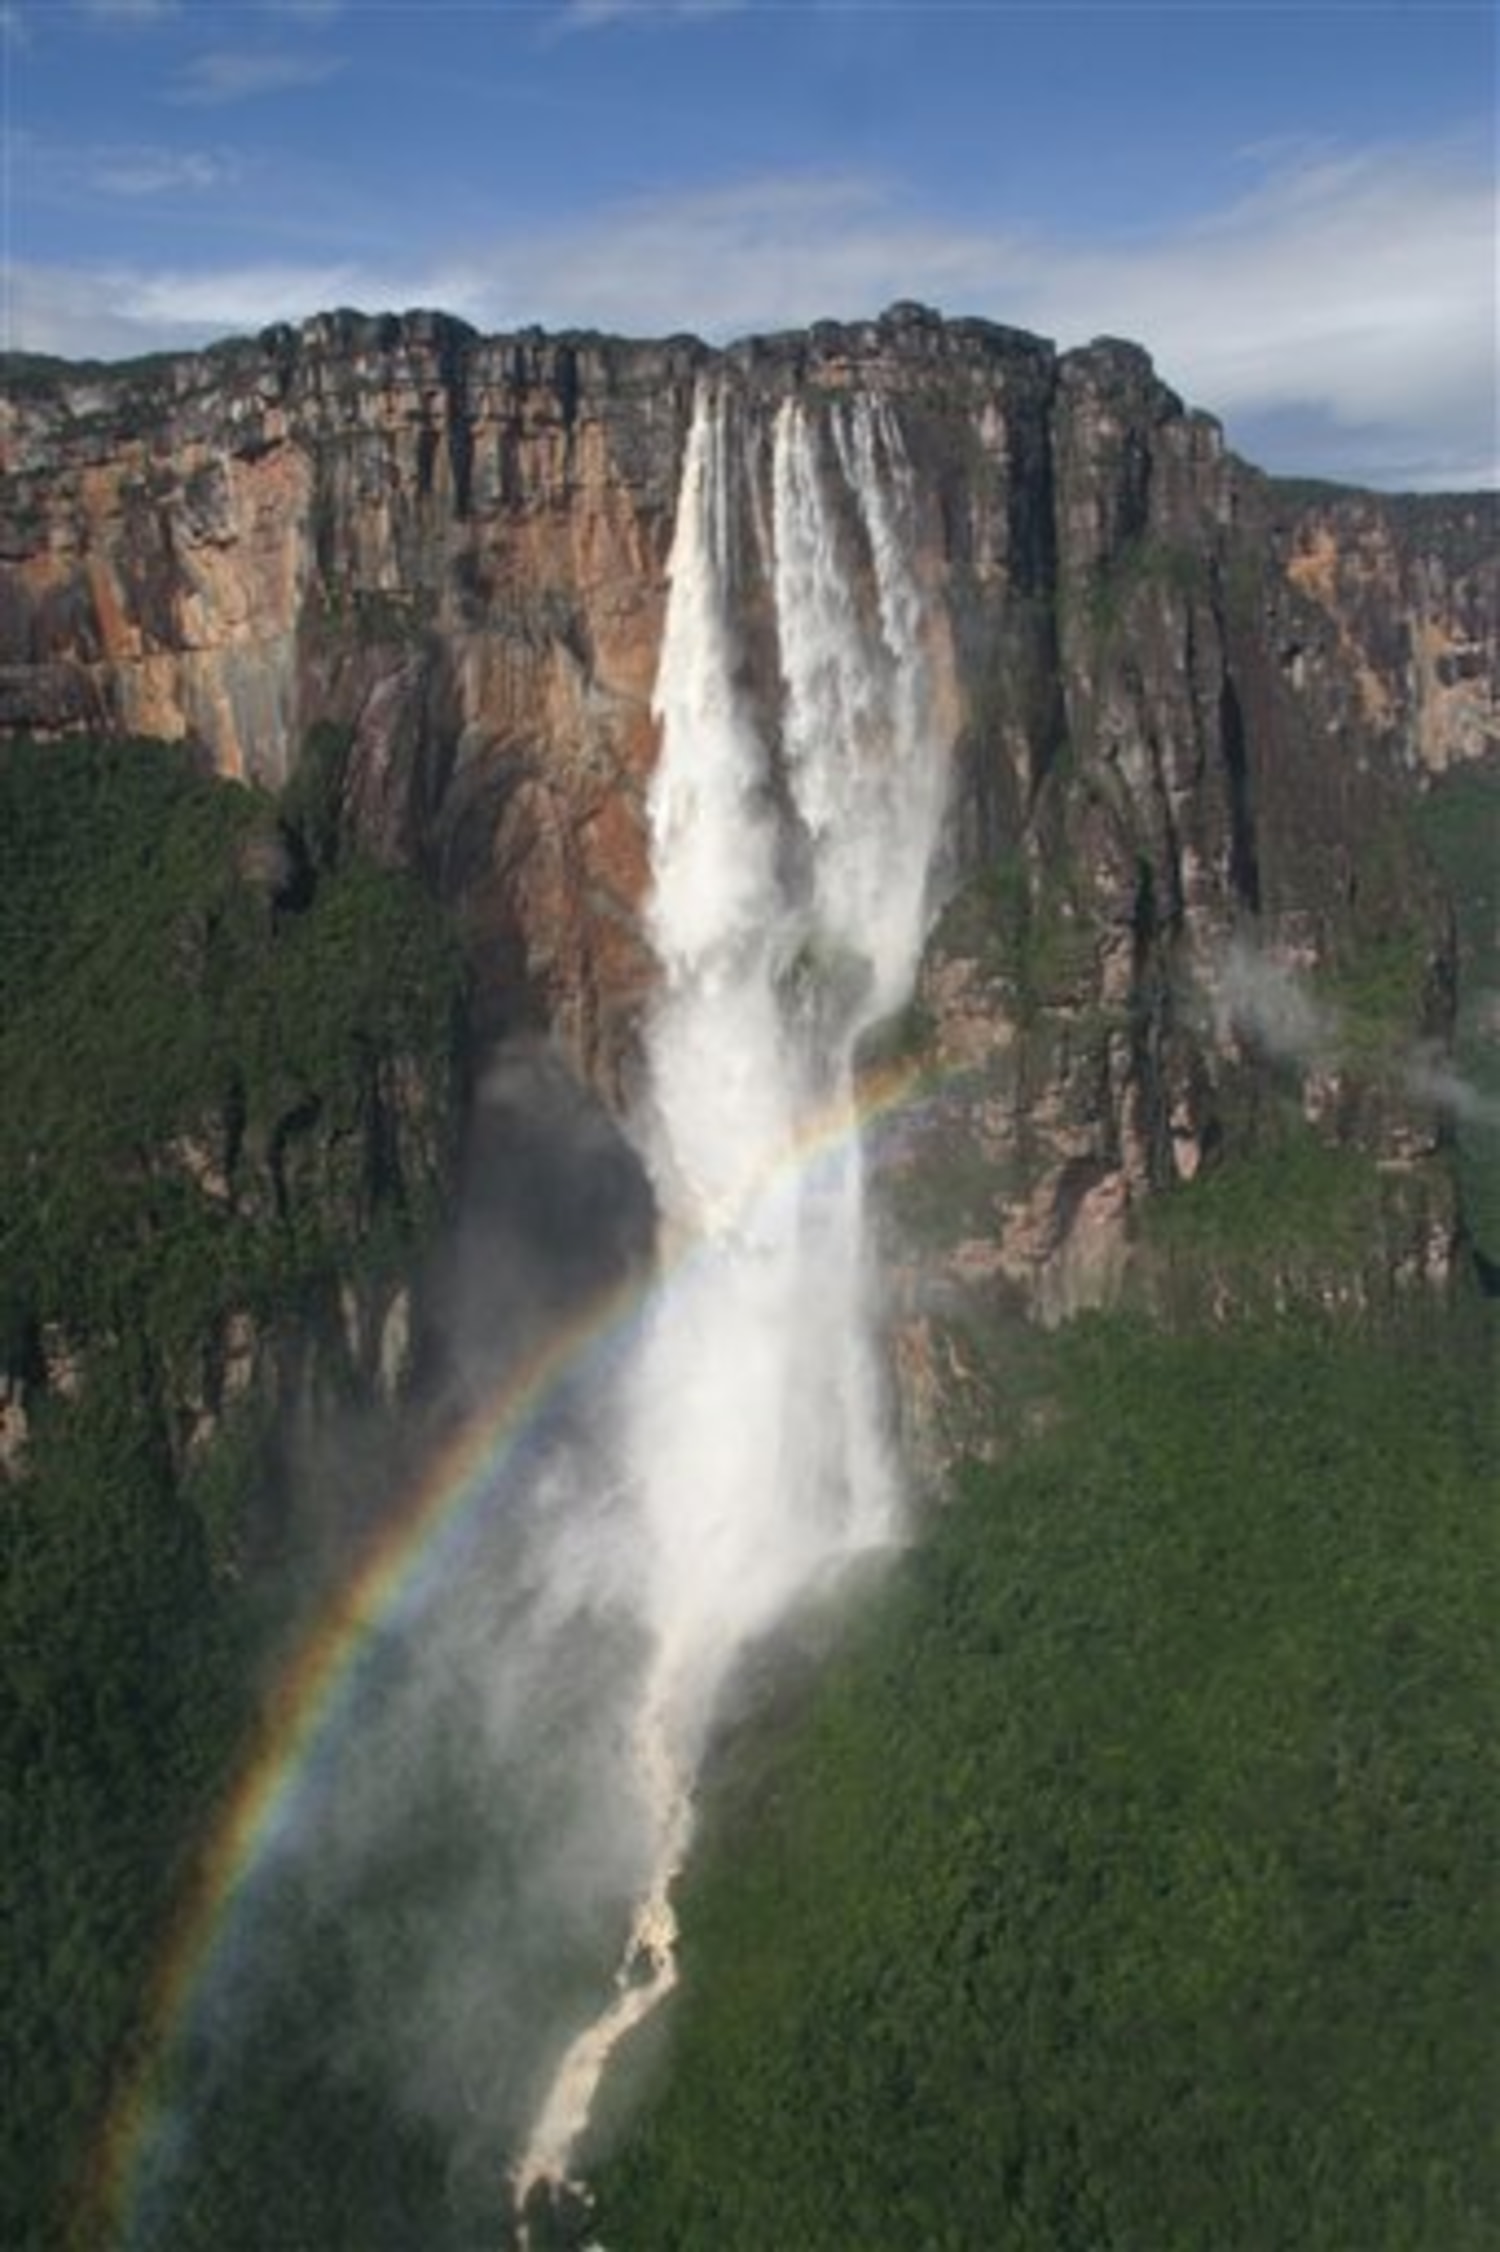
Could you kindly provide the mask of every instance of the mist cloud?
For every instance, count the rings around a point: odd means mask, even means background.
[[[1500,1100],[1486,1095],[1438,1056],[1419,1052],[1406,1062],[1403,1073],[1403,1083],[1412,1095],[1453,1117],[1462,1124],[1491,1129],[1500,1128]]]
[[[1237,939],[1226,948],[1209,982],[1209,996],[1216,1035],[1222,1040],[1236,1036],[1247,1039],[1277,1058],[1304,1065],[1336,1061],[1340,1042],[1340,1022],[1336,1012],[1314,998],[1293,970]]]
[[[1313,992],[1304,976],[1241,939],[1234,939],[1224,948],[1204,982],[1213,1031],[1219,1040],[1241,1039],[1273,1058],[1307,1069],[1335,1071],[1348,1061],[1348,1029],[1339,1009]],[[1482,1092],[1431,1042],[1404,1047],[1394,1043],[1387,1055],[1375,1058],[1375,1068],[1408,1095],[1464,1125],[1500,1127],[1500,1102]]]

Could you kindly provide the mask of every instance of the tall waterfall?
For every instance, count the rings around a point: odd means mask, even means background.
[[[899,429],[882,401],[784,402],[770,429],[727,388],[703,387],[697,400],[682,475],[655,705],[662,741],[650,804],[653,889],[648,913],[662,984],[645,1036],[648,1095],[639,1131],[674,1263],[626,1385],[624,1450],[642,1537],[643,1607],[650,1651],[632,1738],[654,1853],[612,1999],[563,2057],[514,2180],[518,2207],[538,2182],[562,2180],[613,2048],[668,1990],[675,1972],[670,1891],[688,1840],[692,1786],[718,1694],[738,1655],[841,1562],[898,1531],[899,1491],[883,1417],[852,1068],[859,1035],[908,996],[923,935],[928,874],[945,798],[946,748],[933,726],[922,594],[912,569],[911,483]],[[780,684],[756,704],[737,618],[771,597]]]

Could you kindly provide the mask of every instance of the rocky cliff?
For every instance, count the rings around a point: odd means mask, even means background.
[[[1276,484],[1226,454],[1215,422],[1182,406],[1137,347],[1107,340],[1068,354],[1021,333],[899,306],[877,321],[709,348],[536,333],[484,340],[449,318],[334,315],[199,354],[109,370],[12,362],[0,417],[7,502],[0,538],[0,723],[14,733],[129,732],[190,739],[217,770],[282,787],[318,741],[336,820],[383,860],[418,866],[458,910],[483,1036],[545,1028],[610,1103],[628,1091],[636,1023],[654,971],[642,933],[644,787],[656,749],[651,707],[677,480],[695,382],[710,370],[751,401],[870,390],[890,405],[913,469],[921,578],[956,769],[945,913],[904,1042],[935,1088],[921,1124],[887,1154],[895,1208],[954,1292],[1013,1298],[1050,1319],[1116,1290],[1128,1263],[1168,1287],[1139,1219],[1149,1191],[1189,1179],[1230,1147],[1277,1144],[1297,1118],[1324,1144],[1362,1142],[1393,1182],[1379,1265],[1439,1278],[1452,1257],[1453,1217],[1423,1166],[1446,1130],[1403,1060],[1445,1035],[1453,1001],[1449,917],[1406,815],[1429,778],[1500,749],[1500,555],[1494,498],[1412,500]],[[767,668],[750,604],[745,663]],[[937,1349],[913,1316],[910,1355]]]

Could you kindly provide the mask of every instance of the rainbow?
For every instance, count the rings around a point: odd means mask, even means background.
[[[251,1745],[207,1832],[147,1989],[140,2060],[123,2080],[106,2116],[84,2187],[79,2242],[125,2252],[137,2241],[144,2189],[168,2128],[167,2090],[174,2057],[278,1840],[289,1835],[313,1790],[316,1759],[351,1708],[360,1659],[374,1636],[441,1579],[446,1562],[506,1466],[538,1431],[566,1382],[602,1373],[622,1352],[662,1294],[712,1255],[725,1222],[678,1247],[663,1267],[602,1291],[512,1371],[483,1408],[437,1450],[416,1486],[377,1531],[349,1578],[313,1624],[276,1682]],[[731,1217],[739,1223],[792,1178],[828,1160],[873,1122],[911,1105],[929,1084],[910,1064],[863,1074],[856,1098],[815,1113],[789,1147],[770,1156]]]

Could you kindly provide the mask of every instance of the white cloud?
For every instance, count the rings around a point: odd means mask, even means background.
[[[355,268],[335,263],[317,268],[268,265],[249,266],[224,274],[150,277],[141,284],[137,317],[147,325],[174,326],[184,330],[225,333],[230,326],[253,330],[290,317],[303,317],[315,311],[358,301],[361,277]]]
[[[10,273],[12,331],[17,348],[71,358],[115,359],[192,346],[226,335],[243,333],[340,305],[364,303],[374,307],[389,300],[371,294],[359,269],[334,263],[326,265],[255,265],[196,275],[152,274],[121,264],[82,273],[22,264]]]
[[[163,19],[179,12],[180,0],[82,0],[84,12],[97,20],[121,23],[147,23]]]
[[[1283,445],[1301,420],[1328,474],[1373,474],[1402,467],[1429,483],[1494,479],[1496,364],[1494,181],[1481,157],[1417,148],[1292,163],[1212,219],[1120,243],[1084,245],[1039,234],[991,231],[925,215],[883,184],[862,178],[775,180],[615,210],[597,223],[526,244],[507,243],[450,276],[479,317],[584,321],[629,329],[700,328],[713,335],[873,309],[900,296],[1038,329],[1069,345],[1106,332],[1142,339],[1175,386],[1236,424],[1281,415]]]
[[[938,303],[965,260],[965,245],[942,228],[898,219],[882,186],[854,174],[818,178],[769,178],[671,199],[647,200],[615,208],[596,226],[563,229],[452,260],[441,277],[475,309],[501,319],[583,322],[647,334],[689,328],[716,338],[823,317],[872,311],[894,295],[914,293],[891,286],[894,275],[922,273],[924,295]]]
[[[583,31],[621,22],[654,22],[699,19],[739,12],[747,5],[747,0],[565,0],[556,16],[548,19],[548,28],[555,32]]]
[[[339,58],[301,53],[213,51],[198,55],[183,66],[170,91],[169,98],[187,106],[216,106],[270,93],[322,84],[343,66]]]
[[[143,144],[95,151],[83,167],[89,186],[108,194],[126,197],[146,197],[178,193],[205,193],[234,184],[242,174],[239,164],[230,156],[207,150],[178,150]]]
[[[198,197],[240,184],[246,175],[246,159],[228,148],[175,147],[160,143],[116,143],[100,145],[48,140],[22,126],[0,133],[0,160],[9,165],[11,178],[23,184],[29,205],[70,210],[97,205],[98,198]]]
[[[1037,278],[1027,304],[1064,334],[1086,319],[1146,339],[1172,379],[1229,418],[1311,409],[1334,432],[1378,448],[1407,429],[1447,432],[1446,458],[1494,473],[1496,352],[1494,180],[1484,163],[1426,150],[1372,150],[1353,156],[1302,163],[1273,175],[1223,214],[1148,244],[1063,257]]]
[[[606,208],[592,217],[404,259],[400,271],[353,263],[338,268],[337,297],[371,307],[439,305],[486,327],[586,325],[641,335],[689,329],[717,338],[824,317],[862,317],[901,297],[1041,331],[1067,346],[1104,332],[1139,338],[1186,397],[1229,418],[1231,438],[1253,453],[1258,429],[1277,446],[1270,465],[1391,483],[1468,485],[1494,481],[1496,369],[1493,181],[1479,151],[1413,147],[1344,155],[1296,151],[1227,209],[1200,221],[1125,241],[1088,244],[934,217],[889,183],[867,175],[779,176]],[[326,269],[254,267],[205,279],[158,273],[132,282],[129,317],[138,333],[155,318],[179,340],[286,316],[334,301]],[[20,299],[24,340],[43,322],[86,333],[93,303],[103,324],[120,318],[119,288],[95,276],[33,273]],[[287,295],[267,311],[267,278],[275,273]]]

